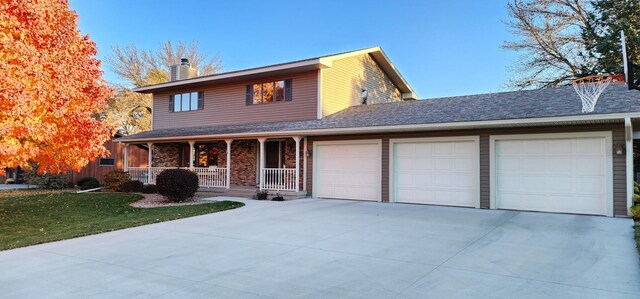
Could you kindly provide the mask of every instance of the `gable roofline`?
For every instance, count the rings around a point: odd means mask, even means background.
[[[149,93],[167,91],[175,88],[190,87],[195,87],[213,83],[223,83],[247,79],[250,80],[265,77],[316,70],[324,68],[330,68],[335,60],[361,55],[370,54],[379,65],[404,95],[403,98],[410,98],[417,99],[418,97],[413,89],[400,73],[385,53],[379,46],[368,48],[323,56],[289,62],[258,67],[191,78],[134,88],[133,91],[143,93]]]

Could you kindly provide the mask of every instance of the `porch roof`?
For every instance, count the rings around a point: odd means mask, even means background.
[[[581,101],[571,86],[546,89],[483,94],[358,106],[352,107],[318,120],[295,121],[212,126],[154,130],[117,139],[123,142],[138,142],[170,140],[229,138],[242,138],[266,136],[275,136],[345,134],[421,130],[468,129],[474,128],[555,125],[593,123],[620,122],[626,117],[640,117],[640,91],[628,90],[623,84],[612,84],[602,94],[593,113],[581,114]]]

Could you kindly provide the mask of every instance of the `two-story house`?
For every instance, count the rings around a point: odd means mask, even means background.
[[[633,191],[633,121],[640,116],[640,93],[627,90],[624,86],[613,84],[603,93],[593,113],[582,114],[580,100],[571,87],[418,100],[415,93],[380,47],[366,49],[261,67],[198,77],[188,77],[188,62],[175,68],[170,82],[138,88],[137,92],[153,94],[153,130],[118,139],[125,146],[143,143],[149,146],[148,167],[127,169],[134,178],[150,183],[164,168],[187,167],[198,173],[201,187],[228,189],[247,187],[313,197],[490,208],[605,215],[627,215]]]

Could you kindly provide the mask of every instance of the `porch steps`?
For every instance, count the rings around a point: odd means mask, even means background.
[[[219,188],[213,188],[199,187],[198,192],[210,196],[214,197],[221,196],[230,197],[253,198],[255,195],[258,188],[252,187],[231,187],[231,189]],[[297,192],[293,191],[269,191],[269,199],[278,194],[286,200],[298,199],[306,197],[306,192],[304,191]]]

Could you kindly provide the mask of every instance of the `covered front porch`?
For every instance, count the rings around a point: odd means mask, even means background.
[[[218,139],[173,141],[169,142],[151,141],[144,143],[149,147],[148,160],[149,167],[128,167],[129,147],[132,143],[123,143],[125,150],[125,162],[124,167],[133,180],[138,180],[146,184],[154,184],[158,174],[164,170],[174,168],[189,169],[198,175],[200,188],[227,190],[234,189],[246,190],[251,187],[261,190],[302,193],[306,190],[303,172],[303,166],[306,159],[304,154],[306,142],[304,137],[298,136],[289,137],[263,137],[251,139]]]

